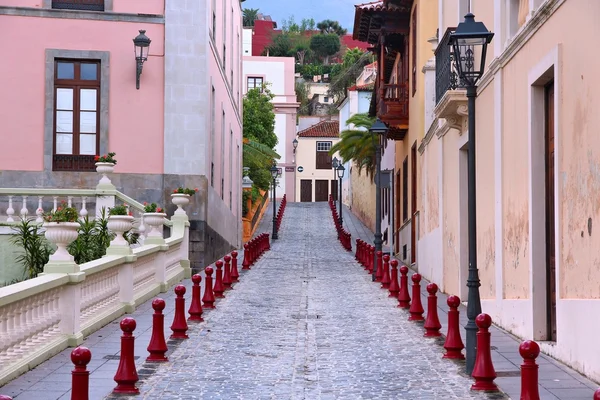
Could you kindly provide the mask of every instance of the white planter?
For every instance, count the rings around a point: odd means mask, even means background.
[[[74,262],[74,258],[68,252],[66,248],[72,242],[77,239],[78,233],[79,223],[73,222],[47,222],[42,225],[46,229],[45,236],[49,241],[57,246],[57,250],[49,258],[49,262],[57,262],[61,263],[66,262]]]
[[[127,215],[111,215],[108,219],[107,225],[109,230],[116,234],[115,238],[111,241],[110,246],[129,246],[129,243],[124,239],[123,233],[128,231],[132,229],[133,225],[134,217]]]
[[[112,173],[114,172],[115,164],[107,162],[97,162],[96,164],[95,162],[97,172],[102,174],[103,175],[99,182],[99,184],[106,185],[106,184],[110,185],[112,184],[110,179],[109,179],[107,175],[108,173]]]
[[[171,193],[172,203],[178,207],[176,211],[173,213],[176,215],[186,215],[185,209],[184,211],[182,207],[183,206],[185,206],[189,204],[190,200],[190,195],[181,193],[173,193],[172,195]]]
[[[154,237],[157,238],[163,238],[163,226],[164,218],[166,218],[166,213],[144,213],[143,215],[144,219],[144,223],[149,226],[150,226],[150,230],[147,235],[148,238]]]

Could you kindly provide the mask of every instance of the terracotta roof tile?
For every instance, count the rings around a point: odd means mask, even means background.
[[[347,89],[350,91],[373,91],[374,87],[374,83],[369,83],[371,84],[359,85],[354,85]]]
[[[329,120],[325,121],[322,121],[306,129],[299,132],[298,135],[300,137],[311,137],[320,138],[324,137],[331,138],[335,138],[339,137],[339,121],[335,120]]]

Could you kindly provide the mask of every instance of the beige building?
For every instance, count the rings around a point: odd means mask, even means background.
[[[477,109],[477,251],[483,309],[498,324],[519,337],[539,341],[542,350],[596,380],[600,380],[600,343],[596,338],[600,308],[600,236],[594,226],[600,215],[600,140],[596,130],[600,123],[600,100],[592,91],[599,86],[596,70],[600,62],[600,54],[591,50],[586,39],[600,35],[597,17],[600,13],[600,2],[596,0],[502,0],[473,2],[452,0],[439,0],[438,34],[434,74],[426,68],[435,62],[432,53],[419,58],[418,69],[424,68],[425,90],[435,88],[435,97],[425,97],[425,115],[431,115],[432,121],[421,128],[426,136],[418,142],[419,193],[418,268],[423,275],[439,284],[444,291],[467,299],[468,241],[467,216],[467,103],[464,88],[452,89],[448,35],[469,10],[495,34],[488,50],[488,67],[478,86]],[[435,35],[435,26],[421,32],[420,43]]]
[[[337,199],[338,187],[338,179],[332,167],[332,157],[339,157],[337,153],[333,156],[329,155],[330,148],[339,141],[339,120],[324,120],[308,128],[298,132],[298,144],[295,155],[296,159],[296,197],[295,201],[306,202],[327,201],[330,193]]]

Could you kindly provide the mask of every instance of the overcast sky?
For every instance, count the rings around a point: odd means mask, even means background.
[[[258,8],[264,15],[270,15],[278,24],[280,28],[282,21],[293,15],[296,21],[299,22],[304,18],[314,18],[317,23],[325,19],[337,20],[351,34],[353,27],[355,4],[360,4],[362,0],[246,0],[242,5],[243,8]],[[362,2],[370,2],[368,0]]]

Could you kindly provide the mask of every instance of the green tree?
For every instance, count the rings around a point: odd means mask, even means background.
[[[300,102],[300,106],[298,110],[298,116],[303,115],[309,115],[309,105],[310,101],[309,97],[309,89],[307,84],[303,82],[299,82],[297,81],[295,85],[295,90],[298,104]]]
[[[332,155],[338,151],[340,156],[344,161],[352,160],[356,165],[360,174],[364,168],[368,174],[373,180],[376,166],[375,153],[375,148],[372,135],[369,131],[369,129],[375,121],[375,117],[370,117],[366,112],[352,115],[346,122],[347,126],[353,125],[353,127],[342,131],[340,135],[340,141],[333,145],[329,153]]]
[[[310,43],[310,48],[314,51],[316,55],[322,58],[325,65],[329,65],[329,57],[337,53],[340,49],[340,41],[339,36],[333,33],[323,34],[312,35]]]
[[[347,30],[341,27],[338,21],[335,21],[327,19],[318,23],[316,26],[322,34],[328,34],[333,33],[339,36],[344,36],[347,32]]]
[[[295,46],[293,33],[285,32],[273,34],[271,44],[263,50],[263,55],[268,55],[274,57],[287,57],[294,56],[294,46]]]
[[[329,88],[329,94],[336,99],[344,99],[348,88],[356,84],[356,80],[362,72],[365,66],[373,62],[374,58],[372,54],[368,52],[363,52],[358,49],[351,49],[344,56],[343,62],[341,65],[341,69],[334,74],[332,72],[332,76]]]
[[[261,88],[255,88],[248,91],[243,101],[243,137],[265,145],[272,149],[276,146],[278,140],[274,131],[275,125],[275,115],[273,109],[273,105],[271,101],[274,97],[266,85]]]
[[[258,15],[259,9],[250,9],[244,8],[243,11],[243,26],[246,27],[250,27],[254,26],[254,21],[257,19]]]

